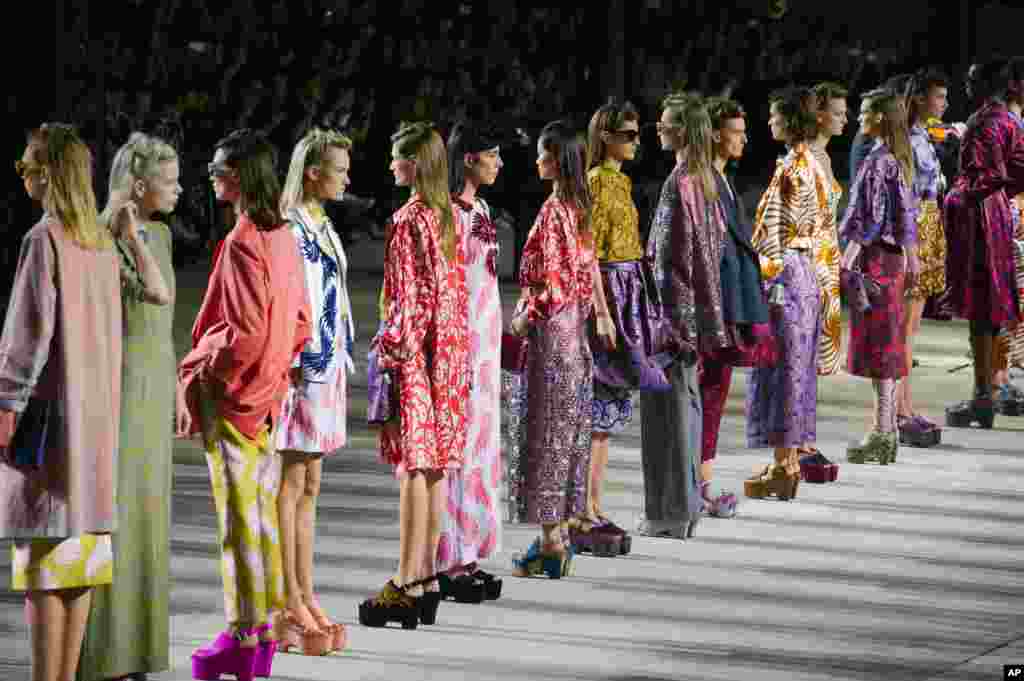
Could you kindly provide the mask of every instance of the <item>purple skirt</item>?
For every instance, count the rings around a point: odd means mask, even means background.
[[[668,391],[669,385],[662,368],[651,359],[656,352],[655,343],[662,320],[661,307],[653,286],[648,279],[641,260],[600,264],[605,297],[616,329],[616,348],[611,351],[605,350],[596,335],[596,324],[590,323],[589,328],[590,347],[594,358],[594,380],[610,388]]]
[[[749,447],[791,447],[814,442],[816,437],[817,365],[818,344],[821,332],[820,291],[813,262],[808,255],[788,250],[784,256],[784,269],[778,278],[784,286],[784,304],[770,306],[771,323],[778,343],[779,361],[773,368],[754,368],[750,373],[747,396],[747,438]]]

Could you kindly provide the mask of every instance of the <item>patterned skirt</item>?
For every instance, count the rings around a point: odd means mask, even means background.
[[[817,358],[822,321],[820,312],[821,298],[813,263],[808,255],[789,250],[784,255],[784,268],[779,278],[784,287],[784,305],[771,307],[771,324],[779,344],[780,358],[776,366],[768,368],[753,368],[749,374],[747,398],[747,438],[749,447],[791,447],[814,442],[816,438]]]
[[[12,548],[12,576],[11,589],[16,591],[54,590],[111,585],[113,577],[113,555],[111,534],[85,534],[63,539],[36,539],[16,541]]]
[[[531,330],[526,372],[528,384],[525,460],[525,484],[528,520],[533,523],[551,523],[563,521],[584,511],[591,442],[593,362],[585,327],[584,305],[570,305],[551,319],[537,323]]]
[[[904,256],[901,249],[879,245],[865,247],[859,258],[861,271],[865,277],[874,280],[880,287],[879,296],[870,298],[871,308],[863,313],[851,306],[850,315],[850,336],[847,369],[850,374],[875,379],[898,379],[906,375],[905,354],[904,301]]]
[[[946,238],[940,211],[936,199],[921,201],[917,222],[918,246],[918,256],[921,267],[921,273],[915,285],[907,291],[907,298],[924,299],[944,293],[946,282]]]
[[[339,364],[324,382],[301,381],[298,385],[290,384],[282,407],[279,422],[275,431],[274,450],[316,454],[331,454],[345,446],[347,437],[346,425],[347,409],[347,379],[345,367]]]

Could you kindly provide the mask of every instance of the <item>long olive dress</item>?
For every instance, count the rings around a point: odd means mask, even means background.
[[[172,339],[173,305],[161,306],[142,302],[142,287],[127,244],[118,242],[122,271],[123,335],[122,395],[117,483],[118,530],[114,535],[114,584],[95,589],[77,677],[79,681],[115,678],[138,673],[154,673],[169,670],[169,537],[176,358]],[[173,300],[174,284],[170,231],[164,223],[148,222],[143,229],[145,242],[158,263]]]

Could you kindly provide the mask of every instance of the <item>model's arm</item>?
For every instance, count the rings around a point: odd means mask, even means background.
[[[57,310],[56,259],[47,231],[38,231],[23,241],[0,343],[0,447],[8,447],[14,432],[18,414],[24,411],[49,358],[51,343],[55,331]]]

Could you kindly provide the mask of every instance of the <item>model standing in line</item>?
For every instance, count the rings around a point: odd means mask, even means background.
[[[50,122],[30,132],[26,149],[15,165],[30,198],[44,207],[44,217],[24,236],[0,345],[0,537],[13,540],[11,589],[26,593],[25,612],[31,639],[32,681],[69,681],[75,677],[94,587],[111,584],[113,574],[112,533],[116,531],[116,486],[122,355],[121,276],[110,232],[99,223],[92,181],[92,154],[72,127]],[[114,225],[115,234],[138,246],[132,215],[122,211]],[[157,290],[152,262],[140,257],[144,274]],[[16,448],[15,433],[23,434],[22,446]]]
[[[1009,366],[1024,368],[1024,325],[1019,324],[1012,330],[1005,331],[1006,359],[1003,375],[993,381],[998,391],[996,397],[997,409],[1000,402],[1004,404],[1015,403],[1017,407],[1024,399],[1024,392],[1009,381]],[[1006,101],[1012,120],[1024,129],[1024,120],[1021,116],[1024,111],[1024,75],[1024,58],[1015,58],[1010,61]],[[1024,305],[1024,195],[1019,194],[1012,199],[1012,206],[1017,215],[1014,237],[1015,241],[1014,258],[1018,294]]]
[[[467,407],[467,438],[462,466],[448,472],[436,568],[447,573],[440,579],[443,596],[453,595],[457,600],[479,602],[481,597],[498,598],[501,582],[479,568],[478,562],[501,551],[501,532],[500,495],[503,466],[500,453],[500,389],[502,313],[498,280],[498,236],[489,205],[479,194],[480,188],[494,185],[503,166],[498,133],[472,121],[462,121],[452,130],[447,144],[449,179],[454,215],[461,227],[462,247],[466,260],[466,282],[470,316],[468,324],[472,391]]]
[[[107,206],[100,217],[100,223],[121,234],[116,243],[121,267],[123,335],[120,428],[117,473],[118,531],[114,537],[113,585],[95,590],[78,673],[79,681],[139,676],[169,670],[170,526],[173,426],[167,415],[174,413],[176,359],[172,335],[175,291],[171,233],[167,225],[154,218],[155,214],[171,214],[182,192],[177,152],[163,140],[135,132],[113,158]],[[126,229],[117,229],[118,221],[124,221]]]
[[[823,82],[813,88],[817,106],[817,136],[808,144],[826,177],[827,199],[831,224],[822,230],[814,241],[813,256],[815,269],[822,295],[822,319],[818,361],[818,374],[822,376],[835,375],[840,369],[842,337],[839,283],[839,265],[840,255],[837,232],[839,203],[842,196],[842,187],[835,177],[827,147],[830,140],[843,134],[847,123],[847,89],[835,83]],[[800,447],[801,455],[818,453],[814,447]]]
[[[772,94],[769,125],[774,139],[787,145],[788,153],[778,161],[773,177],[757,208],[752,243],[759,254],[762,274],[769,289],[772,323],[779,350],[779,363],[774,367],[752,369],[747,396],[747,431],[748,447],[774,447],[774,462],[745,482],[745,494],[758,498],[773,494],[784,500],[795,498],[801,476],[796,448],[816,442],[817,358],[821,328],[821,295],[813,258],[815,244],[820,242],[822,232],[832,225],[827,178],[809,146],[817,134],[817,100],[810,89],[793,87]]]
[[[734,492],[713,488],[713,465],[717,455],[719,431],[735,365],[745,365],[742,348],[754,348],[759,341],[758,336],[770,333],[768,310],[763,294],[758,256],[750,241],[752,230],[742,199],[732,180],[726,173],[727,164],[741,160],[747,141],[745,113],[739,102],[725,98],[711,98],[707,104],[712,127],[713,157],[719,201],[726,224],[726,234],[722,242],[721,272],[720,276],[723,318],[735,343],[731,347],[701,353],[699,378],[702,410],[701,495],[706,513],[719,517],[730,517],[735,514],[738,501]]]
[[[671,94],[664,100],[662,113],[657,126],[662,149],[673,153],[677,163],[663,185],[646,247],[664,311],[666,346],[662,351],[670,361],[664,371],[671,387],[667,392],[642,392],[642,464],[644,479],[644,518],[640,531],[646,535],[685,539],[694,535],[703,504],[700,491],[703,416],[698,378],[698,357],[735,345],[723,314],[721,275],[722,246],[726,233],[713,157],[712,125],[704,100],[694,94]]]
[[[413,190],[407,202],[394,214],[386,254],[383,295],[384,309],[380,331],[372,343],[382,369],[391,373],[395,387],[394,416],[381,427],[381,452],[383,460],[393,466],[400,485],[400,552],[398,570],[378,594],[360,605],[360,621],[367,626],[383,626],[388,621],[399,621],[409,628],[434,623],[440,598],[436,577],[446,473],[462,465],[466,446],[467,416],[471,374],[465,261],[460,222],[455,218],[451,203],[446,147],[440,135],[427,123],[404,124],[392,137],[392,170],[396,185]]]
[[[324,202],[342,200],[349,182],[351,139],[337,132],[313,129],[295,145],[281,198],[281,213],[288,221],[304,266],[304,275],[312,320],[312,337],[292,363],[290,384],[282,407],[280,421],[274,435],[274,446],[282,458],[282,483],[278,499],[285,591],[285,609],[277,621],[276,635],[282,648],[297,647],[305,654],[317,655],[344,648],[346,637],[343,625],[333,622],[321,607],[312,584],[316,510],[325,456],[334,454],[347,444],[347,375],[355,370],[351,355],[355,329],[347,286],[347,260],[341,240],[324,209]]]
[[[946,237],[938,201],[942,173],[939,160],[928,133],[929,121],[942,118],[947,107],[948,81],[944,75],[933,69],[915,73],[907,89],[907,104],[910,141],[914,157],[913,193],[917,209],[917,222],[918,256],[921,270],[915,285],[906,287],[907,299],[904,320],[906,374],[897,386],[897,418],[900,442],[918,446],[930,446],[939,442],[942,437],[939,425],[915,411],[911,382],[914,361],[913,354],[913,340],[919,330],[925,304],[928,298],[942,294],[946,287]]]
[[[950,303],[956,316],[970,320],[970,339],[974,362],[974,391],[972,399],[947,407],[947,426],[962,427],[977,423],[984,428],[992,428],[994,417],[992,375],[995,340],[1001,328],[1012,328],[1020,320],[1020,305],[1015,278],[1012,210],[1009,198],[1024,191],[1024,131],[1013,121],[1004,99],[1008,83],[1008,64],[1004,59],[973,65],[968,74],[968,94],[980,104],[971,117],[961,145],[961,171],[945,199],[943,208],[948,240],[946,267]]]
[[[275,170],[277,151],[263,135],[243,128],[219,141],[209,171],[216,199],[233,204],[238,221],[227,237],[211,273],[207,289],[192,329],[192,348],[179,365],[179,389],[186,402],[190,433],[202,433],[217,516],[227,629],[211,644],[192,653],[193,676],[197,679],[216,679],[222,674],[269,676],[276,645],[270,630],[270,616],[285,607],[278,502],[281,479],[281,458],[274,449],[274,431],[279,422],[293,359],[312,337],[303,263],[288,223],[280,216],[280,187]]]
[[[872,379],[875,400],[874,425],[860,443],[847,448],[848,460],[854,463],[873,461],[885,464],[894,460],[898,449],[895,396],[897,382],[906,373],[904,289],[913,286],[921,267],[917,259],[916,206],[913,191],[915,168],[902,94],[877,89],[863,96],[859,121],[862,134],[880,140],[862,164],[851,190],[850,202],[842,222],[842,231],[846,245],[841,266],[854,274],[865,292],[864,300],[870,307],[863,309],[857,302],[858,296],[851,294],[850,324],[851,328],[847,368],[851,374]]]
[[[540,525],[541,535],[514,564],[518,576],[546,574],[555,579],[568,573],[570,554],[567,520],[584,512],[591,437],[593,364],[586,328],[588,318],[596,311],[598,334],[611,347],[615,331],[602,294],[589,223],[591,200],[586,178],[586,144],[584,138],[563,121],[555,121],[544,127],[537,142],[537,168],[540,179],[552,182],[552,193],[544,203],[524,245],[520,266],[521,295],[512,324],[513,333],[530,336],[526,370],[528,390],[525,464],[528,521]]]
[[[633,200],[631,179],[622,171],[623,164],[635,158],[640,139],[639,114],[630,102],[618,103],[614,101],[599,108],[591,118],[588,131],[588,187],[592,198],[591,230],[609,311],[616,328],[616,349],[608,353],[597,336],[591,335],[591,349],[594,359],[594,384],[591,451],[586,509],[573,523],[573,542],[577,549],[591,551],[596,555],[614,555],[628,553],[632,544],[628,533],[604,514],[602,501],[608,461],[610,435],[622,432],[633,420],[636,390],[650,388],[656,383],[664,383],[664,371],[649,358],[653,300],[649,298],[644,271],[638,212]]]

